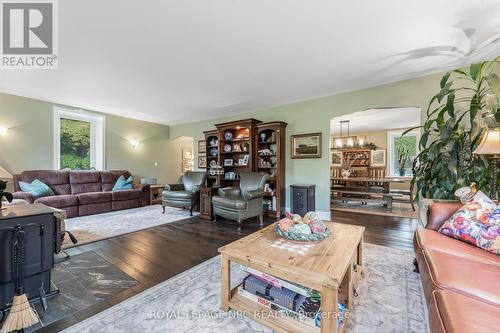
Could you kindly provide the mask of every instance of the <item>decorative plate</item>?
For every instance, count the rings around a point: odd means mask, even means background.
[[[229,144],[225,144],[224,147],[224,151],[227,152],[231,152],[232,150],[232,146]]]
[[[318,242],[330,236],[331,232],[329,228],[326,228],[325,232],[324,233],[316,234],[307,234],[309,235],[295,233],[285,232],[281,230],[278,223],[276,223],[274,229],[276,234],[279,236],[288,240],[300,242]]]
[[[233,133],[229,131],[227,131],[226,133],[225,131],[224,138],[226,140],[232,140],[233,138]]]
[[[214,168],[215,166],[216,168],[217,162],[215,160],[211,160],[210,163],[210,167]]]
[[[210,155],[213,156],[217,156],[218,154],[218,149],[216,148],[211,148],[210,151]]]

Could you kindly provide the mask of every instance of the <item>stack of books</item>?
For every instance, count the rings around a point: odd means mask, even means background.
[[[238,290],[240,295],[263,306],[276,311],[283,315],[313,327],[320,327],[321,321],[321,297],[319,292],[303,286],[289,282],[242,265],[241,269],[249,274],[243,281]],[[345,304],[338,303],[337,325],[340,326],[343,320],[345,312]]]

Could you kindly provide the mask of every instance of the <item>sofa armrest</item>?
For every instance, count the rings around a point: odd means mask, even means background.
[[[433,202],[429,208],[429,217],[427,225],[424,228],[438,231],[437,230],[457,211],[464,205],[459,202]]]
[[[34,203],[36,198],[30,193],[28,192],[18,191],[13,193],[12,194],[14,199],[19,199],[24,200],[28,203],[30,204]]]
[[[134,189],[140,190],[141,192],[141,207],[144,206],[146,206],[150,204],[150,185],[148,184],[134,184]]]
[[[167,191],[183,191],[184,189],[184,185],[182,184],[166,184],[164,190]]]
[[[220,188],[218,191],[219,196],[225,198],[238,198],[241,196],[241,192],[239,187],[227,187],[225,188]]]
[[[263,191],[259,189],[258,190],[254,190],[245,192],[243,198],[244,196],[245,201],[249,201],[254,199],[262,197],[264,195],[264,191]]]

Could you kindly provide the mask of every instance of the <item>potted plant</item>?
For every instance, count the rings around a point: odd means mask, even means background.
[[[491,162],[483,156],[473,156],[473,152],[479,144],[485,130],[489,127],[498,127],[500,123],[500,110],[499,106],[500,92],[500,79],[495,73],[498,69],[500,57],[493,60],[470,65],[468,69],[457,69],[444,75],[440,82],[440,91],[432,97],[426,112],[427,119],[423,125],[406,131],[407,133],[416,128],[421,128],[421,136],[419,144],[419,153],[413,163],[413,175],[412,184],[415,185],[421,198],[442,199],[454,199],[454,191],[458,188],[475,182],[481,190],[489,192],[492,174]]]
[[[398,164],[399,176],[403,177],[406,173],[406,169],[410,160],[409,148],[407,148],[403,146],[402,146],[398,148]]]

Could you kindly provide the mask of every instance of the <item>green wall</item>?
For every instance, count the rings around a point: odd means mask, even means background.
[[[323,212],[329,212],[329,147],[328,143],[330,120],[334,117],[370,108],[395,107],[406,107],[413,106],[420,107],[425,110],[430,99],[439,89],[439,83],[442,73],[415,79],[398,82],[348,93],[341,94],[280,106],[258,110],[253,112],[215,119],[178,125],[170,127],[170,134],[171,138],[182,136],[194,137],[195,141],[203,139],[203,131],[214,129],[213,124],[222,122],[252,117],[264,121],[282,120],[288,123],[287,132],[286,155],[287,153],[286,168],[287,204],[289,207],[289,194],[288,185],[295,183],[312,183],[317,185],[316,204],[316,209]],[[313,132],[323,132],[322,159],[290,159],[290,135],[295,134],[310,133]]]
[[[180,138],[176,140],[169,141],[169,127],[165,125],[155,124],[112,115],[106,115],[105,151],[106,169],[126,169],[136,176],[136,182],[141,177],[156,177],[161,183],[176,182],[181,174],[181,163],[172,158],[173,153],[177,153],[180,159],[182,147],[193,147],[192,139],[186,138]],[[54,104],[37,100],[0,93],[0,127],[7,127],[9,132],[4,136],[0,136],[0,165],[12,173],[18,173],[25,170],[36,169],[53,169],[53,110]],[[135,149],[131,148],[130,139],[140,140],[140,145]],[[158,167],[153,166],[158,161]]]

